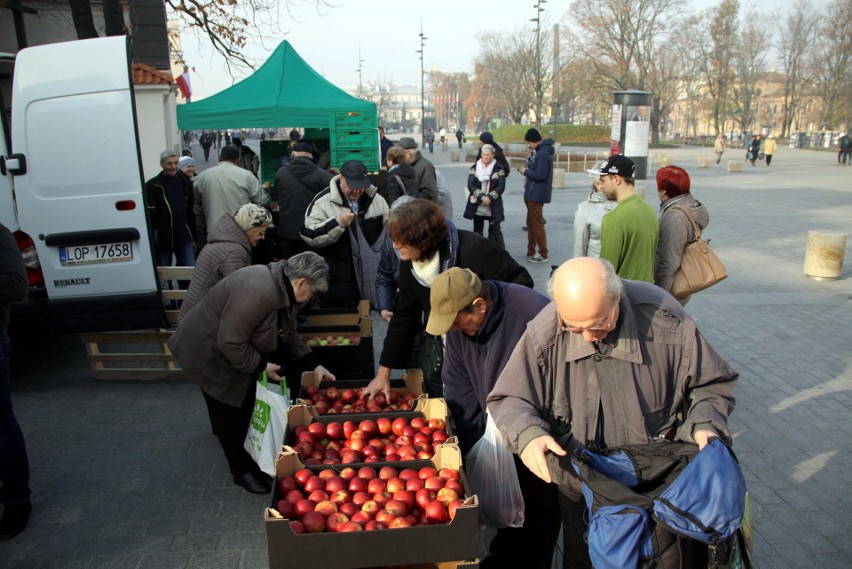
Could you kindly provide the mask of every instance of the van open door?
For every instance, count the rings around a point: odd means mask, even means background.
[[[12,155],[15,196],[20,229],[34,240],[44,278],[50,312],[57,331],[77,332],[158,327],[166,324],[149,235],[130,66],[129,41],[126,37],[110,37],[39,46],[22,50],[16,57],[12,103]]]

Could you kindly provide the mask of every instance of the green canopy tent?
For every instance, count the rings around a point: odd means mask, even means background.
[[[307,128],[329,128],[331,112],[377,112],[375,103],[353,97],[323,78],[300,57],[288,41],[284,40],[272,55],[255,73],[224,91],[197,102],[177,106],[177,122],[180,130],[191,130],[239,128],[263,128],[288,126]]]

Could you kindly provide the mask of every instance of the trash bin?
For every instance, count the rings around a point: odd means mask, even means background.
[[[847,233],[839,231],[825,230],[810,230],[808,236],[804,264],[804,274],[815,280],[837,280],[842,273],[847,237]]]

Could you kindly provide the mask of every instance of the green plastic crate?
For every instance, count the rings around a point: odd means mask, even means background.
[[[352,160],[359,160],[364,164],[368,171],[374,172],[379,170],[380,156],[380,152],[378,148],[359,149],[347,148],[332,148],[331,153],[331,166],[335,168],[340,168],[345,161]]]
[[[340,130],[332,131],[330,137],[332,148],[362,148],[377,147],[379,143],[378,129],[371,129],[359,131]]]
[[[352,131],[374,129],[378,129],[378,119],[376,111],[369,111],[367,112],[334,112],[330,114],[330,127],[333,131],[348,130]]]

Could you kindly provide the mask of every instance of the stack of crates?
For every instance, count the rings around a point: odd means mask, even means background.
[[[331,167],[339,168],[348,160],[359,160],[364,164],[369,172],[377,172],[380,168],[380,154],[377,112],[331,112],[330,126]]]

